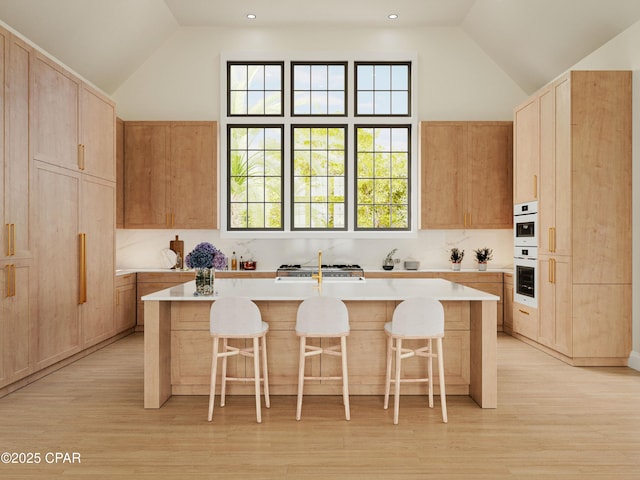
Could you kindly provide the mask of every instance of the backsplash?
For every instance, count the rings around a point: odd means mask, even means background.
[[[389,239],[335,238],[330,239],[294,238],[275,239],[221,238],[219,230],[140,230],[118,229],[116,233],[116,269],[170,268],[170,263],[166,253],[170,242],[177,234],[184,243],[185,254],[191,251],[196,244],[203,241],[209,241],[230,257],[234,250],[238,259],[256,260],[258,270],[274,270],[282,264],[314,265],[317,260],[317,250],[323,250],[323,264],[338,264],[353,263],[361,265],[365,270],[380,270],[385,257],[393,248],[398,250],[393,256],[401,261],[397,268],[402,268],[402,262],[407,259],[420,261],[420,269],[432,269],[449,268],[449,249],[455,246],[466,251],[462,266],[463,270],[477,268],[472,250],[482,247],[493,248],[494,256],[488,268],[511,268],[513,264],[513,230],[421,230],[415,238],[405,239]]]

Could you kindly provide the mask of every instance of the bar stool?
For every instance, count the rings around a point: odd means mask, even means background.
[[[448,423],[447,415],[442,340],[444,336],[444,310],[441,303],[437,300],[432,298],[411,298],[402,302],[395,308],[391,322],[385,324],[385,332],[387,336],[387,359],[384,409],[388,408],[390,384],[394,382],[394,424],[398,424],[400,387],[400,383],[410,383],[424,382],[428,383],[429,408],[433,408],[433,373],[432,358],[437,356],[438,362],[439,384],[443,422]],[[417,378],[401,378],[401,360],[415,356],[428,358],[427,367],[427,377]],[[406,339],[412,339],[427,340],[427,346],[412,349],[404,348],[402,342]],[[391,370],[393,353],[395,353],[395,372],[392,379]],[[436,341],[437,353],[433,353],[432,340]]]
[[[267,362],[266,334],[269,328],[268,324],[262,321],[261,313],[255,303],[246,298],[236,297],[223,297],[215,300],[212,305],[210,312],[210,332],[213,338],[213,346],[208,421],[212,421],[216,386],[217,364],[218,358],[222,358],[221,385],[220,406],[225,406],[226,381],[233,381],[243,382],[253,378],[255,385],[256,411],[257,422],[261,423],[260,383],[263,383],[266,408],[270,408]],[[233,377],[227,376],[227,358],[235,355],[251,357],[254,359],[254,377]],[[229,346],[228,339],[253,339],[252,347],[240,348]],[[263,378],[260,377],[260,349],[262,353]],[[219,351],[219,340],[223,340],[222,350]]]
[[[343,386],[343,402],[345,409],[346,420],[350,420],[347,362],[346,338],[350,331],[347,306],[340,300],[334,297],[319,296],[306,299],[300,304],[297,312],[296,333],[300,338],[298,388],[296,420],[300,420],[301,415],[304,380],[342,380]],[[342,361],[342,376],[304,376],[306,357],[323,354],[340,356]],[[330,347],[318,347],[305,344],[307,338],[340,338],[340,344]]]

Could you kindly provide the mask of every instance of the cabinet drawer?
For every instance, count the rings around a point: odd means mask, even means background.
[[[516,303],[513,307],[513,331],[518,334],[522,335],[533,340],[537,341],[538,331],[538,310]]]

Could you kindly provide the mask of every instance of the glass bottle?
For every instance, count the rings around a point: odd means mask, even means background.
[[[232,254],[231,263],[231,270],[237,270],[238,265],[237,264],[237,260],[235,250]]]

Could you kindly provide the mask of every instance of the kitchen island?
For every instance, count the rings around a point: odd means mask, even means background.
[[[481,408],[495,408],[497,404],[496,315],[497,296],[442,279],[408,279],[324,280],[321,288],[307,280],[282,280],[250,278],[218,278],[215,282],[215,296],[195,296],[195,281],[189,282],[150,294],[143,297],[145,317],[144,350],[144,408],[159,408],[173,395],[208,395],[212,344],[209,332],[209,308],[218,296],[241,296],[250,298],[259,306],[263,319],[271,325],[267,336],[270,390],[273,395],[295,395],[297,390],[298,352],[298,338],[295,333],[295,321],[298,304],[305,298],[321,294],[342,299],[348,307],[351,331],[348,341],[348,360],[350,391],[351,395],[381,395],[384,391],[386,337],[383,331],[384,322],[390,321],[396,305],[404,299],[416,296],[430,296],[442,301],[445,311],[445,375],[448,395],[469,395]],[[326,375],[340,368],[338,362],[315,357],[306,365],[309,373]],[[305,394],[340,395],[341,387],[338,383],[322,381],[305,386]],[[242,356],[229,361],[228,368],[233,375],[243,376],[253,368]],[[229,394],[252,394],[252,383],[229,385]],[[425,366],[413,362],[406,371],[407,375],[421,374]],[[425,387],[409,383],[402,394],[422,393]],[[434,384],[438,392],[437,372]]]

